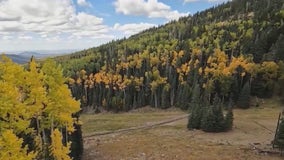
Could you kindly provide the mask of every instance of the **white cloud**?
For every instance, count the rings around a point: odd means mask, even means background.
[[[5,40],[10,40],[14,37],[10,36],[2,36],[2,39]]]
[[[122,32],[126,35],[128,35],[126,36],[132,35],[149,28],[156,26],[155,24],[145,23],[133,23],[121,25],[118,23],[116,23],[113,28],[115,30],[121,31]]]
[[[85,0],[77,0],[77,4],[80,6],[87,7],[91,7],[92,5],[88,2]]]
[[[33,38],[34,37],[23,35],[22,35],[18,37],[18,39],[23,40],[32,40]]]
[[[200,0],[184,0],[184,3],[187,3],[199,1]]]
[[[190,13],[179,13],[179,12],[175,10],[171,10],[171,7],[161,2],[158,2],[158,0],[132,0],[116,0],[116,2],[114,2],[114,7],[115,5],[116,12],[121,13],[127,15],[148,16],[146,17],[153,18],[165,18],[169,20],[177,19],[182,16],[186,16]]]
[[[103,24],[103,19],[83,12],[76,13],[73,2],[70,0],[31,0],[27,1],[19,0],[6,0],[0,2],[0,32],[6,32],[10,33],[21,32],[25,32],[36,33],[43,38],[50,34],[58,33],[67,33],[73,35],[77,35],[94,37],[96,36],[100,37],[102,33],[106,35],[109,27]]]
[[[52,43],[56,43],[61,41],[61,38],[58,36],[53,36],[51,37],[46,37],[46,39],[45,40]]]

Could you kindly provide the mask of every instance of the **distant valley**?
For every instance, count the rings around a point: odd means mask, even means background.
[[[7,56],[13,60],[13,62],[20,64],[23,64],[29,62],[30,58],[33,56],[37,59],[41,59],[50,57],[61,56],[59,55],[69,54],[73,52],[75,52],[78,50],[39,50],[35,51],[16,51],[0,52],[1,54],[3,53]]]

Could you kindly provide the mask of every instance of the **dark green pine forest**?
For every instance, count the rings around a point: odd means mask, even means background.
[[[237,107],[245,109],[252,105],[259,106],[259,98],[269,98],[273,96],[283,97],[284,81],[284,27],[284,4],[282,0],[233,0],[231,1],[195,14],[184,17],[161,26],[148,29],[130,37],[112,41],[106,44],[64,56],[56,57],[55,60],[62,65],[65,76],[70,77],[68,83],[74,97],[81,102],[81,108],[83,112],[93,111],[98,112],[103,110],[116,112],[129,110],[149,105],[156,108],[168,108],[173,106],[190,111],[188,129],[200,129],[211,132],[231,130],[233,118],[232,108]]]

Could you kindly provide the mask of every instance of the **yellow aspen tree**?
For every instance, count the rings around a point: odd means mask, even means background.
[[[275,79],[278,75],[278,71],[279,67],[275,62],[271,61],[265,61],[261,63],[260,72],[263,73],[263,79],[268,81],[269,80]]]
[[[4,129],[13,129],[17,133],[24,132],[26,133],[31,131],[31,129],[27,129],[29,125],[31,119],[33,115],[32,109],[26,105],[24,101],[26,98],[26,94],[24,90],[26,89],[25,82],[25,73],[23,69],[20,65],[14,64],[11,60],[4,56],[0,62],[0,73],[1,71],[0,78],[0,118],[4,120],[0,122],[0,132]]]
[[[58,127],[67,127],[68,131],[73,131],[73,123],[76,121],[72,118],[72,114],[77,112],[81,109],[80,108],[79,102],[72,98],[71,93],[71,92],[66,84],[64,84],[65,80],[63,76],[61,67],[57,66],[55,62],[51,60],[47,60],[43,65],[42,70],[44,74],[44,78],[45,86],[47,86],[47,93],[46,97],[48,102],[44,110],[48,115],[48,119],[50,126],[52,122],[53,123],[58,125]]]
[[[28,152],[28,150],[27,146],[22,147],[23,141],[23,139],[19,138],[14,134],[12,130],[5,130],[0,136],[0,160],[34,160],[36,157],[36,153],[34,152]]]
[[[57,160],[72,160],[69,156],[71,143],[67,143],[66,147],[62,142],[63,137],[62,136],[61,132],[57,129],[56,129],[52,131],[51,137],[51,141],[50,150],[51,156],[52,156]]]

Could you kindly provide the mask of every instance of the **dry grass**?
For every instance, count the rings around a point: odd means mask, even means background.
[[[179,110],[163,111],[165,110],[153,110],[152,112],[148,112],[147,108],[145,113],[143,110],[139,110],[139,112],[134,112],[113,114],[109,113],[99,114],[86,114],[81,116],[81,120],[82,120],[84,124],[83,127],[83,134],[88,134],[93,132],[112,131],[116,130],[121,129],[148,124],[162,120],[163,120],[185,114],[186,113]]]
[[[275,127],[279,112],[281,111],[279,104],[272,100],[267,100],[263,105],[258,108],[253,108],[246,110],[242,110],[238,109],[234,110],[234,116],[235,118],[233,130],[225,133],[206,133],[198,130],[190,131],[186,130],[187,119],[184,119],[151,129],[130,131],[130,132],[93,137],[90,139],[85,139],[85,151],[84,160],[91,160],[95,159],[104,160],[131,159],[142,160],[147,159],[158,160],[162,159],[167,160],[220,160],[258,160],[275,159],[284,159],[278,155],[262,155],[255,152],[249,144],[255,143],[261,148],[271,148],[270,142],[273,139]],[[81,117],[84,123],[82,132],[86,133],[120,129],[148,124],[186,114],[184,112],[175,110],[171,111],[163,111],[160,110],[151,112],[140,112],[113,114],[85,115]]]

